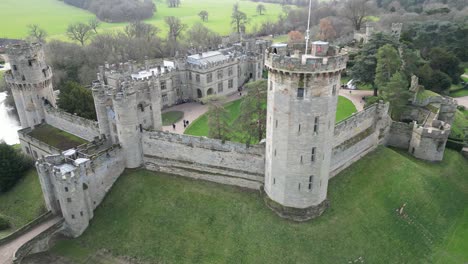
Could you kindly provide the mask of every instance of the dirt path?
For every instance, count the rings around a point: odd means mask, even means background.
[[[173,106],[164,110],[163,112],[176,111],[180,111],[184,112],[184,116],[182,120],[175,123],[176,129],[174,130],[172,126],[163,126],[163,131],[166,131],[178,134],[183,134],[185,130],[183,124],[183,120],[187,120],[191,123],[196,119],[208,111],[208,105],[203,105],[197,102],[192,103],[186,103],[178,105]],[[238,93],[236,93],[227,97],[227,102],[230,102],[239,99],[240,97]]]
[[[462,105],[466,107],[467,109],[468,107],[468,96],[464,96],[464,97],[453,98],[457,101],[458,105]]]
[[[56,217],[39,224],[35,227],[26,233],[4,245],[0,245],[0,264],[8,264],[12,263],[14,254],[21,246],[41,233],[53,225],[60,221],[61,217]]]
[[[339,95],[340,95],[352,101],[358,111],[362,111],[364,108],[365,103],[362,99],[362,97],[367,96],[372,96],[374,91],[370,90],[354,90],[340,89]]]

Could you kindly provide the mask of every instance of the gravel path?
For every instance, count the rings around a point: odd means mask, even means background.
[[[466,107],[467,109],[468,107],[468,96],[464,96],[464,97],[453,98],[457,101],[458,105],[462,105]]]
[[[367,96],[372,96],[374,91],[370,90],[356,90],[340,89],[339,95],[340,95],[352,101],[358,111],[362,111],[364,108],[365,103],[362,99],[362,97]]]
[[[0,264],[8,264],[12,263],[14,254],[21,246],[41,233],[53,225],[60,221],[61,217],[56,217],[39,224],[31,230],[17,238],[3,245],[0,245]]]

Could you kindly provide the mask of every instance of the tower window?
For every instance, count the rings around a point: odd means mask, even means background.
[[[207,76],[207,83],[211,83],[212,81],[212,73],[208,73]]]
[[[302,165],[303,161],[303,156],[301,156],[300,158],[300,162]]]
[[[24,75],[22,75],[22,80],[25,81],[26,79]]]
[[[316,151],[316,147],[313,147],[311,153],[311,161],[314,162],[315,161]]]
[[[274,152],[274,156],[276,156],[277,152],[275,148]]]
[[[301,125],[299,124],[298,128],[298,132],[302,131],[301,130]]]
[[[314,124],[314,133],[317,133],[319,128],[319,117],[315,117]]]
[[[301,184],[299,182],[298,186],[298,190],[302,189],[301,188]]]
[[[273,86],[273,82],[271,80],[270,82],[270,92],[272,90]]]
[[[69,192],[68,187],[63,188],[65,189],[65,192],[68,192],[68,190]]]
[[[275,178],[273,178],[273,184],[275,184]]]
[[[309,178],[308,189],[311,190],[312,188],[313,176],[309,176]]]
[[[200,75],[198,74],[196,74],[196,82],[200,82]]]
[[[304,88],[298,88],[297,91],[297,98],[299,99],[303,99],[304,97]]]
[[[72,199],[71,198],[67,198],[67,202],[70,203],[72,202]]]
[[[275,128],[279,127],[278,126],[278,120],[276,120],[275,123]]]
[[[80,212],[80,216],[83,216],[83,212],[81,210]]]
[[[31,68],[32,64],[32,60],[28,60],[28,64]]]
[[[73,213],[71,216],[72,219],[75,219],[75,215]]]
[[[165,90],[166,88],[166,82],[165,81],[161,81],[160,84],[161,90]]]
[[[332,90],[332,95],[335,96],[336,94],[336,84],[334,84]]]
[[[16,65],[13,65],[13,70],[16,71],[18,70]]]

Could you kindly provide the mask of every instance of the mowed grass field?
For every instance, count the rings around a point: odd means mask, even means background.
[[[106,249],[115,255],[136,257],[149,263],[442,263],[466,263],[468,259],[468,226],[466,221],[468,206],[468,161],[459,154],[447,149],[443,163],[430,163],[415,159],[403,151],[380,147],[331,180],[328,195],[332,205],[320,218],[304,223],[297,223],[283,220],[266,207],[259,192],[142,170],[128,170],[121,176],[97,210],[90,226],[80,238],[59,242],[51,251],[80,263],[100,249]],[[407,204],[401,215],[397,211],[403,204]]]
[[[7,192],[0,195],[0,216],[5,219],[10,223],[11,226],[10,230],[0,231],[0,238],[1,238],[31,221],[46,211],[41,188],[36,170],[35,168],[32,168],[12,189]]]
[[[95,16],[91,12],[65,4],[64,2],[57,0],[0,0],[0,18],[3,20],[0,24],[0,38],[23,38],[27,36],[27,25],[32,24],[37,24],[48,32],[49,38],[54,39],[68,40],[65,33],[67,27],[70,23],[81,22],[86,22]],[[266,7],[266,13],[260,16],[256,12],[257,3],[245,0],[182,0],[182,5],[178,8],[169,8],[164,0],[154,0],[157,7],[157,11],[153,17],[144,21],[156,26],[162,30],[161,37],[166,37],[168,29],[164,21],[164,17],[169,16],[174,16],[180,18],[182,22],[190,26],[197,22],[202,22],[198,14],[202,10],[208,11],[209,15],[208,21],[202,24],[222,35],[229,35],[233,30],[230,24],[231,20],[230,16],[232,11],[232,7],[234,3],[239,2],[240,10],[246,13],[250,21],[247,27],[247,31],[251,30],[254,25],[260,26],[261,22],[269,20],[274,21],[282,11],[281,6],[276,4],[271,4],[263,3]],[[100,31],[112,31],[121,30],[125,27],[126,23],[102,23]]]
[[[208,136],[209,130],[208,122],[208,118],[206,114],[201,116],[191,123],[184,133],[189,135],[198,136]],[[357,111],[353,103],[348,99],[339,95],[336,117],[336,123],[348,117]],[[226,104],[225,108],[229,113],[229,123],[233,126],[235,125],[235,121],[240,114],[241,108],[241,100],[237,100]],[[246,139],[245,135],[242,135],[242,133],[231,133],[229,140],[244,143]],[[258,142],[250,142],[254,144]]]

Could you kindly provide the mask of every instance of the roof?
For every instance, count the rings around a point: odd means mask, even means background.
[[[187,61],[188,63],[203,66],[211,63],[215,63],[224,61],[230,58],[218,51],[211,51],[209,52],[205,52],[201,54],[197,54],[189,56],[188,55]]]

